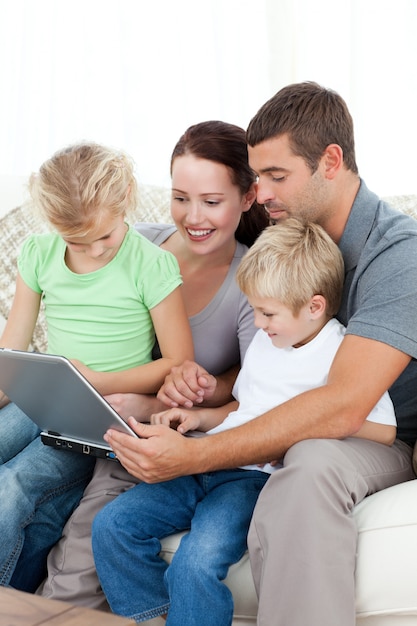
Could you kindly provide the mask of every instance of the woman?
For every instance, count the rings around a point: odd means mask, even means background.
[[[138,230],[177,258],[183,279],[183,296],[192,331],[196,361],[221,381],[215,400],[221,405],[230,398],[234,378],[255,331],[252,313],[246,299],[236,286],[234,278],[237,267],[247,248],[268,223],[266,212],[255,203],[256,189],[255,178],[248,162],[245,132],[240,127],[212,120],[190,127],[179,140],[173,152],[171,162],[172,188],[171,214],[176,225],[137,225]],[[106,461],[97,461],[93,477],[78,507],[65,526],[62,539],[51,551],[48,558],[48,576],[37,592],[44,596],[96,608],[104,608],[106,603],[96,576],[91,548],[91,523],[96,513],[108,502],[137,481],[120,466]],[[153,412],[165,408],[155,396],[117,394],[107,398],[123,416],[132,415],[145,422]],[[24,549],[14,579],[24,580],[24,568],[28,566],[25,555],[31,553],[31,529],[29,525]]]

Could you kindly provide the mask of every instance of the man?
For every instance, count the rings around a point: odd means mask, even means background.
[[[344,257],[346,274],[342,304],[337,317],[348,329],[335,358],[326,385],[300,395],[239,428],[205,438],[193,439],[181,438],[175,430],[136,424],[136,432],[146,440],[129,441],[129,437],[110,432],[109,440],[124,466],[134,475],[151,483],[181,475],[268,461],[284,456],[284,467],[270,479],[260,496],[253,518],[248,541],[254,578],[259,598],[259,626],[353,626],[355,622],[354,575],[357,532],[349,511],[364,497],[379,490],[414,477],[411,466],[412,447],[417,435],[417,325],[412,312],[417,310],[417,222],[391,209],[368,190],[358,174],[354,149],[353,123],[345,103],[337,93],[310,82],[286,86],[262,107],[251,121],[247,133],[250,165],[258,175],[258,202],[263,203],[274,221],[293,215],[320,223],[338,244]],[[172,405],[193,403],[216,394],[214,381],[193,363],[174,371],[160,396]],[[374,405],[388,388],[395,407],[398,424],[397,441],[391,446],[353,437]]]

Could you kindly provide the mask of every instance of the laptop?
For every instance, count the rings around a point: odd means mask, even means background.
[[[117,461],[117,457],[108,444],[103,440],[103,436],[110,427],[137,437],[135,433],[123,419],[72,364],[69,360],[62,356],[0,348],[0,390],[40,427],[42,443],[58,449],[68,450],[101,458]]]

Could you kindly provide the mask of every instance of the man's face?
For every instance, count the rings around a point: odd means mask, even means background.
[[[327,190],[326,181],[321,172],[321,161],[314,175],[302,157],[294,155],[290,147],[288,136],[285,134],[280,136],[267,140],[253,147],[248,146],[249,162],[251,167],[258,177],[257,201],[265,206],[272,220],[276,221],[282,218],[291,217],[299,218],[323,224],[326,218],[327,208]]]

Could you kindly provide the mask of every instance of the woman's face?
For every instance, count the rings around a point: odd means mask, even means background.
[[[243,196],[237,186],[232,183],[231,174],[226,166],[209,160],[198,158],[192,155],[186,155],[175,158],[172,167],[172,185],[171,214],[179,232],[188,246],[197,254],[207,254],[235,242],[234,234],[240,221],[242,212],[249,209],[256,195],[255,191],[249,192]]]

